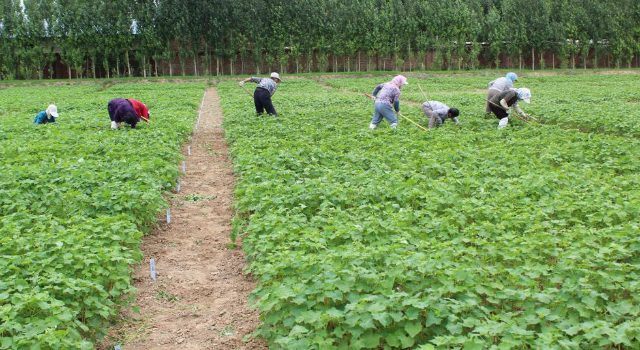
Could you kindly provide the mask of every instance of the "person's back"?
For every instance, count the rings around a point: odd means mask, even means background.
[[[47,109],[46,110],[39,113],[37,115],[34,120],[34,124],[38,124],[54,123],[57,121],[54,119],[58,117],[57,107],[54,105],[49,105]]]

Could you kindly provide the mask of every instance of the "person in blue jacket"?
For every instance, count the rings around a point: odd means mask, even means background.
[[[48,106],[46,110],[39,113],[37,115],[34,120],[35,125],[36,124],[41,124],[52,123],[56,122],[55,118],[58,118],[59,113],[58,115],[57,107],[53,104]]]
[[[135,128],[140,119],[133,106],[131,102],[125,99],[114,99],[108,102],[108,111],[111,121],[111,129],[117,129],[122,126],[122,122],[129,124],[131,128]]]

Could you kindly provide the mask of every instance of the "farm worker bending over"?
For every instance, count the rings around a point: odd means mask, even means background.
[[[512,72],[506,73],[506,77],[502,77],[494,80],[488,83],[488,91],[487,100],[491,100],[494,96],[509,89],[513,88],[513,83],[517,81],[518,78],[516,74]],[[487,102],[485,110],[486,114],[491,112],[490,108],[490,104],[491,103]]]
[[[125,99],[130,102],[133,108],[138,116],[139,117],[146,122],[148,122],[150,118],[150,113],[148,107],[144,104],[139,101],[132,99]]]
[[[108,102],[108,111],[110,116],[111,122],[111,129],[116,129],[120,127],[123,122],[127,123],[134,129],[140,118],[134,108],[132,103],[125,99],[114,99]]]
[[[531,93],[529,89],[525,88],[520,88],[516,89],[510,89],[494,96],[491,100],[490,107],[491,110],[500,121],[498,127],[500,129],[506,127],[508,123],[509,107],[515,108],[516,112],[525,117],[525,114],[518,105],[518,101],[523,100],[527,103],[530,103]]]
[[[278,73],[274,72],[270,74],[270,78],[253,77],[242,80],[239,84],[242,88],[245,82],[252,82],[258,84],[258,85],[254,92],[254,102],[257,114],[262,114],[266,108],[267,114],[276,116],[277,113],[272,103],[271,98],[274,94],[281,80]]]
[[[52,104],[48,106],[46,110],[41,112],[35,117],[34,122],[34,123],[38,124],[42,124],[51,123],[55,122],[55,118],[58,118],[58,114],[56,106]]]
[[[375,129],[382,120],[383,118],[387,120],[391,128],[396,128],[398,121],[395,112],[399,112],[399,99],[401,91],[403,85],[408,85],[407,78],[401,75],[398,75],[389,82],[378,85],[373,91],[373,95],[376,99],[374,105],[374,110],[373,117],[369,126],[370,129]]]
[[[459,122],[457,118],[459,114],[459,110],[455,108],[450,108],[446,105],[438,101],[427,101],[422,104],[422,109],[425,114],[429,119],[428,128],[430,129],[440,125],[444,123],[447,119],[451,119],[454,123],[458,124]]]

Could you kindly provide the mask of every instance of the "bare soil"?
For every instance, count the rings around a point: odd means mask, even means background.
[[[259,313],[248,306],[248,296],[256,284],[252,277],[243,273],[245,258],[241,247],[232,245],[230,239],[234,182],[234,171],[228,156],[228,149],[221,124],[223,119],[216,88],[208,88],[206,93],[199,125],[191,143],[186,144],[183,149],[186,159],[186,172],[181,179],[181,192],[174,194],[171,200],[171,224],[163,223],[143,239],[144,262],[135,267],[134,285],[138,290],[136,301],[140,314],[127,310],[105,338],[99,349],[113,349],[114,345],[121,345],[123,350],[162,349],[268,349],[264,341],[257,339],[242,341],[244,336],[254,331],[259,322]],[[157,283],[150,278],[149,262],[151,258],[155,259]],[[190,145],[191,157],[187,154]]]

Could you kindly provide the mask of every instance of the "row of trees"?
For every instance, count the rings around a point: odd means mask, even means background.
[[[43,72],[58,58],[79,77],[95,76],[99,70],[108,75],[166,75],[183,74],[189,62],[195,75],[206,74],[264,73],[260,69],[278,69],[282,72],[388,69],[409,65],[408,69],[479,69],[480,58],[494,67],[507,65],[521,69],[526,56],[532,69],[545,68],[544,52],[552,52],[559,66],[575,66],[575,57],[583,58],[578,63],[586,68],[589,56],[593,67],[604,57],[616,67],[629,65],[640,50],[640,0],[286,0],[0,0],[0,77],[7,78],[43,77]],[[177,66],[154,63],[178,61]],[[253,68],[248,72],[248,61]]]

